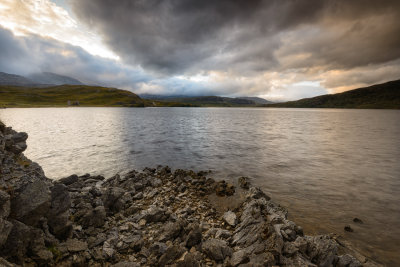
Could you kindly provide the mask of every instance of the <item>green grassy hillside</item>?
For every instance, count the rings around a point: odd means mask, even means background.
[[[112,88],[101,87],[97,86],[75,85],[60,85],[62,86],[57,86],[42,88],[35,88],[11,86],[0,86],[0,107],[61,107],[68,106],[68,100],[72,106],[73,103],[77,104],[79,101],[79,106],[104,106],[115,107],[119,106],[130,107],[141,107],[145,106],[145,102],[135,94],[129,91]]]
[[[317,96],[317,97],[301,99],[300,100],[281,103],[263,105],[266,107],[278,107],[301,108],[343,108],[388,109],[400,109],[400,80],[396,80],[381,84],[379,84],[368,87],[356,89],[336,94]]]
[[[169,106],[187,106],[208,107],[247,107],[256,106],[255,101],[246,99],[238,98],[234,98],[215,96],[197,96],[195,97],[171,97],[164,99],[157,99],[160,105]]]

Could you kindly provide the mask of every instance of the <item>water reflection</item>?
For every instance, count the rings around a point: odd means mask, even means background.
[[[362,249],[390,265],[400,264],[400,256],[396,254],[400,249],[400,139],[400,112],[387,110],[246,109],[212,108],[157,108],[135,109],[113,108],[57,108],[53,109],[8,109],[0,111],[1,118],[18,130],[28,131],[29,135],[27,155],[41,164],[48,176],[56,179],[73,173],[82,174],[87,172],[109,176],[121,171],[166,163],[174,168],[213,169],[217,178],[235,179],[241,175],[250,176],[254,183],[262,187],[276,200],[288,207],[292,218],[305,227],[306,231],[319,233],[334,232],[345,235],[353,242],[359,244]],[[343,232],[343,225],[350,224],[353,217],[361,217],[365,224],[353,227],[356,231],[350,234]]]

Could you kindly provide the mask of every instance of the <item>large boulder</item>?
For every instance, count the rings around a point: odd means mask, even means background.
[[[0,249],[6,241],[11,231],[13,225],[12,224],[12,223],[4,219],[0,218]]]
[[[6,218],[9,216],[10,212],[10,196],[7,192],[0,190],[0,218]]]
[[[216,261],[219,262],[224,261],[225,258],[232,255],[233,251],[227,244],[227,242],[222,240],[216,239],[207,239],[202,245],[203,252],[211,259]]]
[[[69,193],[66,186],[62,184],[55,184],[51,189],[51,207],[49,211],[47,216],[48,220],[48,224],[52,233],[58,238],[65,239],[68,235],[72,227],[71,221],[69,219],[70,214],[69,209],[71,205],[71,201]]]
[[[33,226],[37,224],[39,220],[47,214],[51,206],[51,194],[47,183],[43,180],[36,180],[31,183],[24,185],[21,191],[11,201],[11,217],[16,219],[28,225],[32,225]]]

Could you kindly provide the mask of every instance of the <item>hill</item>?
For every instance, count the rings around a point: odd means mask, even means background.
[[[1,72],[0,73],[0,85],[5,85],[24,86],[33,85],[34,83],[33,81],[23,76],[12,74]]]
[[[146,99],[153,100],[157,100],[159,105],[168,106],[187,106],[210,107],[246,107],[257,106],[261,104],[272,103],[264,99],[256,97],[239,97],[235,98],[215,96],[173,96],[153,95],[149,95],[145,94],[140,96]]]
[[[218,107],[223,106],[229,107],[244,106],[258,106],[256,105],[274,103],[265,99],[257,97],[239,97],[235,98],[215,96],[198,96],[176,95],[159,95],[143,94],[139,96],[144,99],[155,100],[162,102],[159,104],[166,103],[173,104],[179,106],[185,105],[186,106],[203,106],[210,107],[214,106]]]
[[[72,105],[79,106],[108,106],[141,107],[145,106],[145,102],[133,92],[118,89],[95,86],[77,85],[68,85],[54,86],[42,88],[23,87],[13,86],[0,86],[0,107],[60,107]]]
[[[266,107],[278,107],[301,108],[348,108],[371,109],[400,109],[400,80],[396,80],[367,87],[352,90],[341,93],[324,95],[311,98],[307,98],[294,101],[263,105]]]
[[[267,100],[263,98],[257,97],[239,97],[237,98],[244,99],[253,101],[257,104],[270,104],[274,103],[274,102]]]
[[[37,73],[29,75],[28,78],[34,82],[35,83],[39,84],[58,85],[68,84],[71,85],[83,85],[83,83],[76,79],[71,77],[65,76],[50,72],[40,72],[42,73]]]

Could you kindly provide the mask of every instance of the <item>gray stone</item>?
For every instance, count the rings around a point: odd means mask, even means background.
[[[3,244],[7,241],[8,235],[9,235],[11,231],[13,226],[12,223],[2,218],[0,218],[0,248],[1,248]]]
[[[338,261],[336,266],[339,267],[359,267],[363,265],[354,257],[348,254],[346,254],[338,257]]]
[[[0,190],[0,219],[2,218],[6,218],[9,216],[10,212],[10,195],[6,192],[2,190]]]
[[[196,245],[200,243],[202,239],[202,232],[199,226],[196,226],[195,228],[190,231],[186,239],[185,244],[186,247],[191,247]]]
[[[232,235],[233,234],[229,231],[224,229],[218,229],[215,234],[215,238],[219,239],[223,238],[221,239],[227,239],[231,237]]]
[[[51,207],[47,216],[48,220],[48,224],[52,233],[57,237],[63,239],[67,237],[72,228],[72,224],[69,219],[70,214],[69,209],[71,205],[71,201],[69,193],[66,186],[62,184],[55,184],[51,189]]]
[[[179,221],[175,222],[168,222],[163,228],[160,236],[159,241],[164,242],[169,240],[173,240],[180,235],[180,234],[182,230],[182,223]]]
[[[175,245],[170,247],[165,251],[165,252],[160,258],[158,264],[160,266],[164,266],[168,264],[170,264],[176,259],[180,257],[186,250],[179,246]]]
[[[225,258],[232,255],[232,248],[229,247],[225,241],[217,239],[207,239],[202,245],[202,249],[203,251],[209,258],[218,262],[224,261]]]
[[[87,243],[82,241],[80,241],[77,239],[68,239],[65,243],[68,250],[68,251],[73,253],[76,252],[85,251],[88,247]]]
[[[232,255],[231,260],[230,262],[232,266],[237,266],[241,264],[246,263],[249,261],[249,257],[247,255],[245,250],[241,250],[234,252]]]
[[[72,175],[67,177],[66,177],[58,180],[58,182],[62,184],[67,185],[67,186],[72,184],[78,181],[78,176],[76,175]]]
[[[235,225],[236,227],[237,221],[237,217],[235,213],[231,211],[228,211],[224,213],[223,218],[225,222],[229,224],[229,225],[234,227]]]
[[[26,185],[22,190],[11,202],[11,216],[16,219],[28,225],[36,225],[41,217],[45,216],[49,210],[51,203],[51,197],[49,188],[46,182],[42,180],[35,180],[35,181]]]

